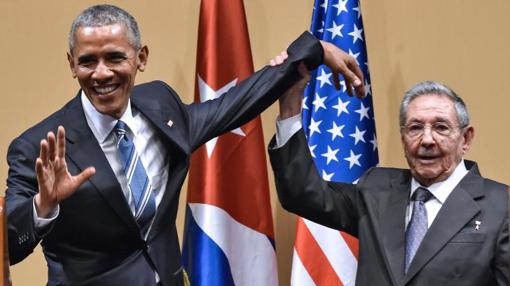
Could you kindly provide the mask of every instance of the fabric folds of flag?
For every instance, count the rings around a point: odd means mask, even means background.
[[[183,263],[192,285],[277,285],[277,271],[274,238],[262,127],[260,118],[256,118],[245,125],[208,142],[193,154],[189,179],[183,253]],[[244,8],[242,0],[203,0],[201,4],[197,54],[195,97],[196,102],[210,100],[218,97],[239,82],[253,73],[253,67]]]
[[[341,88],[338,92],[334,87],[331,71],[325,66],[320,66],[314,73],[306,90],[303,105],[303,123],[312,155],[316,165],[324,180],[355,183],[364,171],[378,163],[377,144],[375,128],[370,79],[360,5],[359,0],[316,0],[314,6],[311,31],[317,38],[333,43],[354,57],[363,71],[365,78],[366,97],[362,100],[347,96],[345,82],[341,81]],[[356,239],[345,233],[330,229],[299,217],[297,230],[292,269],[291,285],[355,285],[358,248]]]

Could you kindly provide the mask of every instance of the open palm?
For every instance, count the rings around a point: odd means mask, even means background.
[[[79,174],[74,176],[69,173],[65,159],[65,129],[61,126],[59,126],[56,138],[53,132],[49,132],[46,139],[41,140],[40,147],[40,154],[36,161],[36,171],[39,188],[39,193],[36,197],[36,205],[39,217],[47,217],[60,202],[68,197],[76,191],[78,187],[91,177],[95,172],[94,167],[89,167]]]

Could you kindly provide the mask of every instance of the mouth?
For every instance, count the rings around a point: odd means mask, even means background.
[[[107,95],[115,91],[120,85],[118,84],[109,84],[111,85],[100,86],[96,86],[92,87],[92,88],[96,94],[101,95]]]
[[[419,156],[417,157],[419,161],[423,163],[427,163],[432,162],[440,158],[440,156],[436,155],[437,156],[425,155],[423,156]]]

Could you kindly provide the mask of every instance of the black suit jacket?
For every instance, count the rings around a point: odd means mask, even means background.
[[[282,148],[270,149],[270,158],[274,170],[279,199],[284,208],[301,216],[329,227],[345,231],[359,238],[359,258],[356,285],[436,285],[461,286],[508,285],[508,199],[507,186],[481,177],[475,162],[465,161],[469,172],[455,188],[443,205],[423,240],[406,275],[404,275],[405,231],[405,215],[408,202],[412,176],[409,170],[388,168],[372,168],[364,174],[356,185],[330,182],[324,181],[318,174],[309,152],[304,133],[299,131]],[[479,230],[475,228],[475,221],[481,222]]]
[[[167,147],[170,160],[168,181],[163,199],[158,207],[153,225],[146,241],[142,237],[117,180],[99,144],[87,124],[79,96],[73,99],[60,110],[25,132],[11,143],[7,156],[9,168],[7,200],[9,251],[12,265],[29,255],[40,240],[49,266],[49,284],[92,285],[155,285],[155,269],[160,277],[162,285],[181,285],[183,281],[179,246],[175,223],[179,193],[187,172],[191,152],[212,138],[246,123],[265,109],[299,78],[297,67],[299,62],[304,61],[310,69],[322,62],[322,49],[319,42],[309,33],[305,33],[288,48],[289,60],[277,67],[264,68],[247,79],[218,99],[199,104],[184,105],[173,90],[162,82],[153,82],[134,87],[131,97],[132,107],[140,111],[152,124]],[[90,166],[96,167],[96,174],[71,196],[60,204],[60,213],[55,221],[42,233],[36,232],[33,223],[33,198],[37,193],[37,184],[34,165],[39,153],[39,143],[48,131],[56,131],[59,125],[65,126],[67,146],[66,159],[70,173],[76,174]],[[172,126],[166,125],[169,120],[173,122]]]

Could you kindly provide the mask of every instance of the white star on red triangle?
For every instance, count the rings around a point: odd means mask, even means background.
[[[224,86],[217,90],[212,89],[199,75],[197,75],[198,79],[199,93],[200,97],[200,101],[203,102],[214,99],[218,98],[229,90],[237,84],[237,78],[228,83]],[[213,152],[217,142],[218,137],[216,137],[206,142],[206,148],[208,156],[210,159]],[[229,132],[245,137],[246,135],[240,127],[235,129]]]

